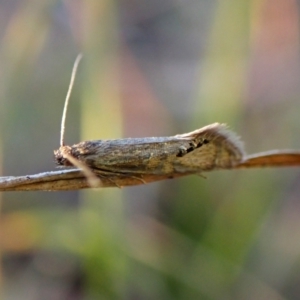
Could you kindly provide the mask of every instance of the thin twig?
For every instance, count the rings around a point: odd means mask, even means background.
[[[76,190],[90,188],[89,182],[81,170],[72,168],[72,169],[63,170],[41,173],[32,175],[20,176],[0,177],[0,191],[59,191]],[[110,176],[109,178],[101,177],[101,187],[123,187],[144,184],[138,177],[118,176]],[[148,175],[143,177],[143,180],[148,183],[161,180],[168,179],[165,175]],[[173,174],[172,178],[183,176],[182,174]]]

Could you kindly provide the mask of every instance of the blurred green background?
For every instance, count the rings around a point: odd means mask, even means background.
[[[71,144],[84,140],[129,137],[164,136],[187,132],[214,122],[225,122],[243,138],[247,152],[251,153],[273,149],[300,148],[300,101],[299,1],[293,0],[184,0],[135,1],[81,0],[0,0],[0,151],[1,171],[3,175],[26,175],[54,169],[53,150],[58,148],[61,115],[73,63],[77,54],[82,51],[84,57],[80,65],[67,117],[66,142]],[[205,174],[207,179],[194,176],[136,187],[77,192],[13,192],[1,194],[0,234],[1,257],[0,274],[1,299],[52,299],[126,299],[130,300],[159,299],[300,299],[300,171],[295,168],[275,169],[221,171]]]

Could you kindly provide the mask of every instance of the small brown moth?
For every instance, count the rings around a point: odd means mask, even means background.
[[[104,172],[109,172],[125,174],[157,174],[157,175],[177,173],[198,173],[215,169],[226,169],[234,167],[241,162],[244,153],[240,142],[237,137],[233,133],[226,129],[225,125],[215,123],[189,133],[168,137],[126,138],[126,139],[86,141],[72,146],[63,146],[55,151],[55,157],[57,164],[67,166],[73,165],[66,156],[66,154],[76,158],[90,168],[97,174]]]
[[[59,149],[54,151],[56,163],[62,166],[75,166],[81,169],[89,180],[91,186],[100,186],[99,178],[104,178],[129,177],[133,177],[145,183],[148,175],[164,176],[171,179],[175,174],[189,175],[194,174],[200,174],[205,171],[224,169],[272,166],[292,166],[300,164],[300,153],[296,151],[273,151],[260,153],[250,156],[246,156],[241,142],[235,133],[227,129],[226,125],[217,123],[212,124],[188,133],[167,137],[130,138],[110,140],[97,140],[81,142],[72,146],[66,146],[63,141],[66,112],[71,90],[74,80],[77,67],[82,56],[78,56],[74,65],[65,104],[61,128],[61,144]]]

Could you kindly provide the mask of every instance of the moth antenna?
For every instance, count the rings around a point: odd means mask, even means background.
[[[71,75],[71,78],[67,93],[64,106],[61,123],[60,142],[60,147],[64,146],[64,139],[65,127],[66,115],[69,101],[71,93],[74,83],[77,71],[78,66],[82,56],[81,52],[76,58],[75,62],[74,63]]]

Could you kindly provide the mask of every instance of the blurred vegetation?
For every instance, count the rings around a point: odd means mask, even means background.
[[[225,122],[244,139],[246,151],[250,153],[273,149],[300,148],[299,133],[299,78],[299,2],[292,0],[173,1],[134,1],[24,0],[0,1],[0,158],[3,175],[24,175],[55,169],[52,151],[59,146],[60,120],[73,62],[79,51],[84,55],[71,99],[66,128],[66,142],[72,144],[81,140],[170,135],[187,132],[214,122]],[[1,255],[0,282],[3,299],[299,299],[300,264],[299,257],[300,199],[299,170],[288,168],[213,172],[205,175],[207,179],[195,176],[137,187],[80,192],[42,193],[6,193],[1,195],[0,235]]]

